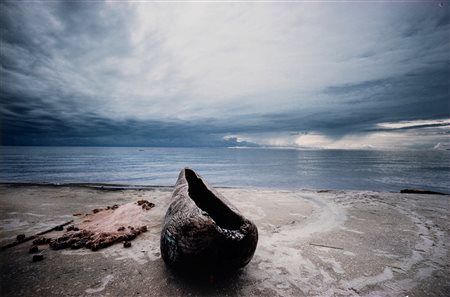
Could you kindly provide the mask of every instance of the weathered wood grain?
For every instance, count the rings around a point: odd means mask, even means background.
[[[246,218],[226,199],[211,187],[198,175],[191,169],[185,168],[180,173],[172,197],[172,201],[166,214],[161,236],[161,254],[166,264],[173,267],[190,270],[214,270],[221,271],[234,269],[245,266],[252,258],[256,248],[258,239],[258,233],[256,225]]]

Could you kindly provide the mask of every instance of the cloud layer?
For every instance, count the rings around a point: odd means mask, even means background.
[[[415,127],[414,131],[387,131],[379,123],[449,119],[449,3],[430,2],[422,3],[391,2],[361,3],[217,3],[71,2],[1,2],[1,49],[0,128],[2,144],[209,146],[235,146],[253,142],[263,145],[281,145],[305,147],[396,147],[395,139],[413,146],[433,148],[438,142],[448,142],[448,124],[443,128]]]

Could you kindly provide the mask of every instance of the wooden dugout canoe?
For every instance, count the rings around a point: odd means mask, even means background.
[[[166,214],[161,236],[160,247],[162,257],[166,264],[173,267],[189,270],[210,270],[222,271],[234,269],[245,266],[252,258],[256,248],[258,239],[258,232],[254,223],[247,219],[226,199],[216,191],[201,177],[188,167],[180,171],[172,197],[172,201]]]

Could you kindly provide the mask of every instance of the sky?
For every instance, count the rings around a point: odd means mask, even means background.
[[[449,149],[450,129],[450,50],[449,3],[437,1],[371,1],[239,2],[193,2],[41,1],[0,1],[0,145],[170,146],[192,147],[267,146],[307,149]]]

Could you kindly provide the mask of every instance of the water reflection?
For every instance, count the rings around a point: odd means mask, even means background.
[[[402,151],[318,150],[242,149],[212,148],[157,148],[71,147],[0,147],[0,181],[5,182],[83,182],[135,184],[172,186],[181,168],[187,166],[193,168],[208,179],[214,186],[230,186],[297,189],[301,188],[322,189],[378,190],[397,191],[401,188],[413,187],[441,191],[450,191],[450,151]]]

